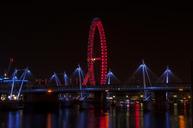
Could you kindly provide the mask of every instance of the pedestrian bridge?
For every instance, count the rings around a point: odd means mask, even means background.
[[[140,92],[147,91],[154,92],[158,91],[163,92],[187,92],[191,91],[191,84],[189,83],[182,83],[178,84],[172,83],[174,84],[156,84],[149,86],[147,85],[145,88],[141,85],[129,84],[109,85],[105,85],[87,86],[83,86],[81,87],[77,85],[62,86],[50,85],[33,85],[31,84],[23,86],[21,93],[42,93],[46,92],[51,93],[78,93],[82,91],[85,92],[101,92],[105,91],[112,92]],[[1,95],[2,93],[7,94],[5,93],[10,93],[11,87],[12,86],[6,85],[0,85],[0,91]],[[17,92],[19,90],[19,86],[15,86],[14,91],[15,92]]]

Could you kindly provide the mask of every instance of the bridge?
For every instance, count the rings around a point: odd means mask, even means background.
[[[47,85],[28,85],[24,86],[21,92],[21,94],[30,93],[42,93],[46,92],[51,93],[71,93],[90,92],[102,92],[106,91],[111,92],[143,92],[145,89],[145,91],[154,92],[158,91],[177,92],[190,92],[191,90],[191,88],[190,83],[183,83],[179,84],[179,83],[177,84],[156,84],[152,86],[148,86],[145,88],[141,85],[106,85],[100,86],[102,85],[94,86],[83,86],[80,90],[80,87],[76,85],[63,86]],[[6,94],[10,93],[10,86],[5,85],[1,85],[0,88],[0,93],[2,94]],[[15,91],[19,90],[19,87],[21,86],[15,86]]]

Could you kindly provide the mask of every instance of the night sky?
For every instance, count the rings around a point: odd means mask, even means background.
[[[185,81],[189,81],[190,77],[190,62],[193,58],[193,12],[190,4],[180,3],[174,4],[172,3],[167,5],[163,3],[150,3],[146,4],[142,3],[113,3],[110,5],[106,3],[102,4],[101,3],[84,5],[76,2],[71,4],[53,3],[37,3],[11,4],[5,3],[0,5],[0,69],[1,73],[8,68],[9,58],[14,57],[14,67],[22,68],[28,66],[36,77],[46,77],[54,71],[59,72],[67,71],[69,75],[79,63],[86,71],[86,61],[88,34],[90,24],[93,18],[98,17],[102,19],[103,24],[106,34],[108,49],[109,66],[119,79],[124,81],[132,74],[143,59],[152,70],[155,73],[159,76],[166,66],[169,65],[176,75]]]

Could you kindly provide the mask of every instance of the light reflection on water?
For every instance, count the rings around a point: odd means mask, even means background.
[[[52,118],[51,115],[52,117],[51,113],[48,113],[47,118],[47,128],[52,128]]]
[[[68,108],[60,109],[57,111],[48,111],[44,112],[38,111],[24,111],[22,110],[18,111],[6,112],[0,111],[0,127],[3,128],[60,128],[191,128],[191,119],[190,115],[191,111],[186,105],[182,108],[178,106],[178,104],[173,105],[173,111],[157,112],[149,111],[145,112],[141,109],[142,105],[138,104],[134,104],[133,110],[129,110],[117,108],[108,110],[107,111],[95,109],[90,109],[81,111],[75,108],[72,109]]]
[[[22,111],[19,111],[15,112],[9,112],[8,115],[7,119],[8,117],[7,122],[7,127],[10,128],[14,128],[12,127],[19,128],[20,128],[22,124],[22,118],[21,120],[22,116]]]

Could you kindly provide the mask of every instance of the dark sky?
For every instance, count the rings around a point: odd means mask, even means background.
[[[148,66],[159,76],[167,64],[176,74],[185,81],[189,80],[190,68],[190,62],[193,58],[193,49],[192,45],[193,41],[193,11],[189,3],[145,3],[113,3],[109,4],[105,3],[89,3],[86,5],[83,3],[75,3],[77,2],[69,4],[57,3],[35,3],[15,4],[4,3],[0,5],[0,68],[1,72],[8,67],[8,62],[10,57],[13,57],[15,61],[14,64],[17,68],[28,66],[37,77],[41,76],[45,77],[54,71],[61,72],[65,70],[70,74],[79,63],[86,71],[86,55],[89,26],[94,17],[100,17],[102,20],[106,34],[108,49],[109,66],[115,73],[119,79],[126,80],[134,71],[143,58]]]

